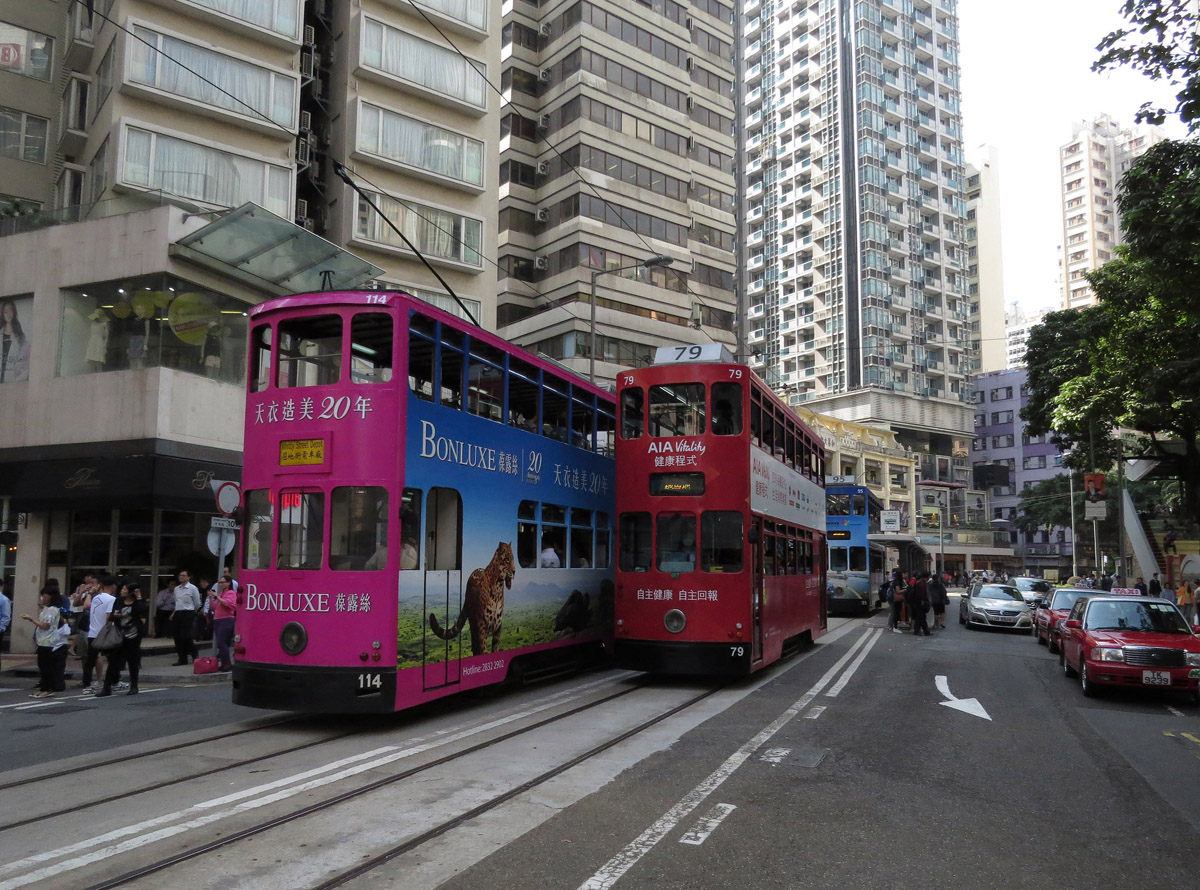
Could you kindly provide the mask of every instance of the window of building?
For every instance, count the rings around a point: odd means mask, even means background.
[[[44,164],[46,160],[49,120],[14,109],[0,106],[0,157]]]
[[[0,70],[6,71],[48,82],[51,78],[54,41],[52,37],[5,22],[0,22]]]
[[[482,221],[452,212],[378,193],[369,193],[383,215],[393,223],[427,256],[478,267],[482,266],[481,248]],[[402,238],[380,219],[364,198],[359,197],[356,234],[362,238],[403,250],[409,249]]]
[[[463,102],[480,109],[487,108],[486,82],[487,65],[478,59],[469,61],[453,51],[373,19],[366,18],[363,25],[361,53],[364,64],[435,94]]]
[[[292,215],[292,170],[288,167],[272,164],[154,132],[127,126],[125,130],[124,166],[120,178],[125,185],[161,190],[170,194],[224,207],[236,207],[248,201],[257,203],[279,216],[290,219]]]
[[[359,110],[358,149],[396,163],[450,178],[474,186],[482,186],[484,181],[484,142],[378,106],[363,103]]]
[[[994,425],[1013,422],[1013,411],[1009,410],[1007,411],[993,412],[991,416],[991,423]]]
[[[427,0],[423,0],[422,5],[441,13],[449,17],[481,30],[487,29],[487,0]]]

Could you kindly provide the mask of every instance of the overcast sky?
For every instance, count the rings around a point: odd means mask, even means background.
[[[1098,55],[1094,47],[1105,35],[1121,25],[1120,0],[1054,0],[1002,2],[995,0],[960,0],[960,57],[964,119],[964,145],[968,162],[979,157],[978,146],[987,142],[999,150],[1005,302],[1018,301],[1024,308],[1059,307],[1056,249],[1061,241],[1061,200],[1057,164],[1059,147],[1070,139],[1072,122],[1091,118],[1105,111],[1126,127],[1132,124],[1135,112],[1143,101],[1153,100],[1173,109],[1173,90],[1128,70],[1094,75],[1089,68]],[[1167,120],[1167,134],[1177,138],[1185,134],[1177,120]]]

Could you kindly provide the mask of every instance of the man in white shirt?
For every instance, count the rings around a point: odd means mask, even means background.
[[[543,548],[540,555],[540,561],[541,567],[554,568],[561,567],[562,563],[558,553],[558,549],[550,536],[543,536]]]
[[[11,622],[11,604],[6,593],[4,591],[2,582],[0,584],[0,636],[1,638]]]
[[[91,692],[93,671],[97,669],[97,663],[101,653],[95,647],[93,641],[103,627],[107,624],[109,615],[115,602],[115,594],[117,586],[116,578],[107,576],[100,581],[100,592],[93,594],[89,611],[88,646],[83,662],[81,688],[85,689],[85,694]],[[103,669],[99,672],[103,676]]]
[[[175,665],[187,665],[189,656],[194,659],[197,653],[193,635],[195,612],[201,605],[201,598],[197,587],[190,583],[190,574],[185,570],[179,573],[179,582],[175,588],[175,608],[172,614],[173,635],[177,658]]]

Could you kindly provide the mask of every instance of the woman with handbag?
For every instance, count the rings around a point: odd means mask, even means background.
[[[96,696],[110,696],[124,666],[129,666],[129,688],[126,695],[137,695],[141,655],[140,650],[142,638],[147,634],[149,618],[149,605],[140,596],[140,586],[134,583],[129,583],[122,586],[120,593],[109,615],[109,624],[119,629],[122,639],[119,648],[110,653],[102,690]]]
[[[216,589],[209,594],[209,602],[214,619],[213,624],[213,633],[218,655],[218,671],[223,672],[231,671],[232,665],[230,646],[234,633],[237,607],[236,596],[231,578],[226,575],[219,580]]]
[[[39,672],[39,684],[32,697],[43,698],[52,696],[65,688],[62,670],[56,671],[56,660],[54,650],[59,641],[58,628],[62,621],[62,614],[58,605],[56,593],[48,587],[43,587],[39,594],[40,613],[36,619],[25,613],[22,618],[34,625],[34,639],[37,649],[37,661]]]

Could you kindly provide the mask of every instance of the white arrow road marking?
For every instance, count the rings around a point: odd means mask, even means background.
[[[690,829],[680,838],[680,843],[695,845],[700,845],[706,840],[730,812],[734,810],[736,806],[724,803],[718,803]]]
[[[949,691],[947,676],[939,675],[934,679],[938,690],[948,701],[939,702],[939,704],[991,721],[991,718],[976,698],[964,699],[958,699]]]

